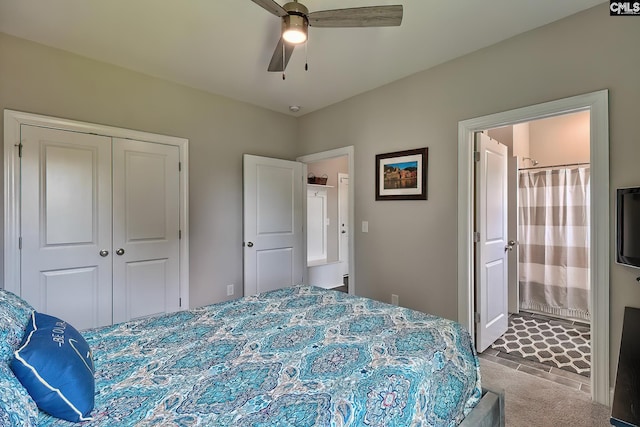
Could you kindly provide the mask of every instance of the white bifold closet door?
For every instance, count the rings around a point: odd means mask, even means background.
[[[21,125],[22,154],[21,161],[21,295],[39,311],[60,317],[81,330],[179,309],[179,160],[178,147],[26,125]]]

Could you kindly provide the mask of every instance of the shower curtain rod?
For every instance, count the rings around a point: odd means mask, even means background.
[[[557,168],[562,167],[581,166],[586,165],[590,165],[589,161],[584,163],[580,163],[564,164],[557,165],[543,166],[524,168],[520,168],[517,170],[521,171],[523,170],[544,169]]]

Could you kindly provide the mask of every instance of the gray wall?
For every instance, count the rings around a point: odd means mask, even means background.
[[[236,283],[235,298],[242,295],[242,153],[294,159],[297,127],[295,118],[140,74],[0,33],[0,109],[10,109],[188,138],[190,154],[190,306],[198,306],[226,299],[226,285]]]
[[[538,161],[537,167],[590,162],[590,112],[585,111],[577,113],[564,115],[530,122],[529,131],[529,156]]]
[[[610,92],[611,218],[611,248],[614,244],[614,190],[618,187],[640,185],[640,169],[636,166],[640,155],[637,121],[640,112],[640,19],[609,17],[607,3],[536,30],[532,31],[302,117],[300,121],[300,154],[349,145],[355,146],[355,230],[357,290],[359,294],[389,302],[391,293],[398,294],[401,305],[457,319],[457,125],[463,120],[608,88]],[[377,153],[429,146],[428,201],[374,201],[374,160]],[[611,325],[610,342],[612,379],[615,373],[624,305],[640,307],[640,287],[635,280],[640,271],[615,264],[612,251],[611,260]],[[369,221],[369,234],[361,233],[359,224],[364,220]]]

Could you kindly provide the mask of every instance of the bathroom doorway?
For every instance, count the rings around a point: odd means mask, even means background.
[[[578,389],[588,390],[591,369],[590,322],[591,318],[590,299],[590,112],[586,110],[487,130],[488,135],[507,146],[509,150],[509,238],[516,241],[515,249],[509,253],[509,320],[507,332],[492,344],[485,356],[502,358],[534,370],[571,380]]]
[[[610,400],[609,355],[608,337],[609,329],[609,275],[610,241],[609,173],[608,96],[608,90],[598,91],[461,121],[458,126],[458,230],[458,287],[459,303],[458,320],[471,331],[475,331],[474,310],[475,292],[473,270],[474,238],[473,227],[474,203],[473,190],[474,186],[473,167],[474,159],[473,148],[474,136],[476,132],[511,124],[515,124],[568,113],[589,110],[591,139],[590,149],[591,163],[590,222],[589,232],[592,244],[590,248],[591,313],[591,370],[590,389],[593,400],[608,406]]]

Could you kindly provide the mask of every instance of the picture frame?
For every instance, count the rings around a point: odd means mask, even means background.
[[[376,200],[427,200],[428,147],[415,149],[381,154],[376,155],[376,167],[375,171],[376,191]]]

